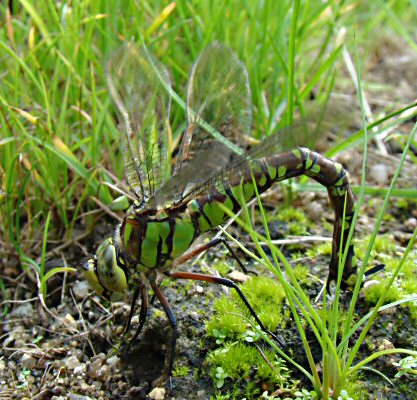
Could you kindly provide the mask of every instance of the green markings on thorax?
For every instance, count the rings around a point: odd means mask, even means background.
[[[173,237],[171,258],[177,258],[188,250],[192,243],[194,239],[195,235],[195,229],[191,219],[177,219],[175,224]]]

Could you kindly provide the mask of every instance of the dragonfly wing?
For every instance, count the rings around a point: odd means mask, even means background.
[[[119,112],[124,128],[121,138],[124,165],[126,177],[130,186],[140,201],[145,201],[154,194],[157,188],[161,186],[169,172],[169,165],[167,155],[169,120],[168,122],[171,99],[171,86],[168,71],[149,54],[145,46],[137,46],[132,43],[128,43],[114,53],[108,63],[106,73],[109,90],[112,98]]]
[[[166,206],[174,202],[179,202],[195,186],[199,186],[230,164],[240,155],[244,154],[245,144],[244,135],[249,135],[252,121],[252,112],[251,95],[247,71],[245,66],[228,47],[215,43],[203,50],[191,69],[187,90],[187,121],[188,125],[183,137],[171,180],[151,199],[149,206],[159,208]]]
[[[236,157],[228,166],[210,177],[208,180],[201,184],[195,186],[185,194],[183,201],[188,201],[194,198],[214,193],[223,186],[218,183],[227,182],[237,182],[247,173],[248,161],[253,160],[257,160],[267,157],[276,155],[286,150],[299,146],[304,146],[316,128],[303,121],[289,127],[283,128],[256,145],[251,147],[251,149],[244,154]]]
[[[247,70],[243,63],[239,60],[229,47],[214,42],[202,52],[192,67],[187,88],[187,120],[188,126],[182,142],[174,173],[188,161],[194,159],[199,153],[201,149],[210,147],[213,142],[219,142],[230,148],[232,153],[241,153],[235,146],[244,147],[244,143],[240,143],[244,135],[250,135],[252,119],[252,112],[251,95]],[[219,133],[223,136],[219,136],[214,133]],[[222,137],[228,141],[222,141]]]

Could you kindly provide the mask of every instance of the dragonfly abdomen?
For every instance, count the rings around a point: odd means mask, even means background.
[[[228,181],[218,181],[216,193],[200,197],[190,202],[187,209],[201,234],[225,222],[230,217],[224,210],[224,206],[236,213],[241,207],[242,199],[246,204],[256,196],[253,183],[255,180],[258,193],[262,193],[268,189],[275,183],[294,177],[304,175],[309,176],[327,188],[330,200],[335,212],[333,239],[332,257],[330,265],[329,282],[337,277],[339,254],[340,249],[344,249],[346,244],[350,226],[354,211],[354,198],[350,188],[346,171],[340,164],[306,148],[299,147],[295,149],[275,155],[248,161],[232,174],[228,174]],[[348,279],[356,273],[356,260],[354,255],[353,240],[349,247],[343,277],[343,283],[347,284]],[[343,246],[341,244],[342,230],[343,232]]]

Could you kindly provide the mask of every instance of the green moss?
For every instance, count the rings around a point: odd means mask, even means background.
[[[210,366],[210,374],[215,382],[227,379],[236,380],[242,382],[254,377],[259,380],[265,380],[272,384],[284,385],[290,378],[289,371],[285,366],[283,360],[277,358],[276,354],[269,350],[263,350],[263,357],[256,347],[239,342],[228,342],[221,348],[209,353],[207,357],[207,361]],[[268,364],[264,358],[268,359]]]
[[[371,304],[376,304],[379,299],[382,295],[382,294],[386,292],[385,286],[388,279],[382,280],[379,284],[368,287],[364,290],[365,299]],[[384,304],[396,301],[402,296],[400,286],[395,282],[389,289],[386,295]]]
[[[331,255],[332,251],[332,244],[329,240],[329,242],[324,242],[307,250],[306,254],[307,254],[308,257],[316,257],[320,255],[324,255],[328,256]]]
[[[373,254],[380,255],[394,255],[396,248],[395,241],[392,235],[386,234],[382,235],[379,235],[376,237],[373,249]],[[359,241],[355,242],[356,249],[358,254],[364,254],[367,247],[371,236],[366,236]]]
[[[310,276],[309,275],[309,268],[306,266],[301,264],[297,264],[293,269],[293,273],[300,285],[310,285],[311,281],[312,281]]]
[[[278,213],[272,220],[286,221],[289,225],[289,234],[296,235],[304,235],[307,233],[307,229],[309,221],[305,214],[301,209],[292,207],[282,208]]]
[[[206,325],[207,334],[216,339],[216,343],[222,347],[209,353],[206,360],[210,366],[210,374],[218,388],[222,388],[227,383],[228,392],[216,398],[260,398],[260,381],[271,387],[277,386],[288,388],[290,392],[295,389],[296,384],[289,379],[289,373],[283,361],[272,351],[263,349],[261,353],[257,346],[251,344],[259,339],[260,335],[252,330],[246,319],[252,318],[240,298],[235,292],[231,290],[231,296],[221,296],[214,304],[214,313]],[[284,292],[281,286],[276,280],[263,276],[251,277],[245,284],[240,286],[243,293],[265,326],[272,331],[284,326],[284,320],[289,314],[283,311]],[[306,272],[300,270],[298,274],[305,276]],[[233,388],[229,390],[232,383]]]
[[[262,322],[269,330],[274,331],[278,326],[283,324],[282,305],[285,295],[281,286],[276,280],[263,276],[257,276],[249,279],[245,284],[241,286],[242,291]],[[220,332],[225,335],[224,339],[229,338],[234,338],[247,330],[247,323],[242,314],[248,318],[252,318],[249,312],[235,291],[231,289],[231,296],[223,296],[216,300],[213,306],[214,310],[214,314],[206,324],[206,329],[209,336],[217,337],[215,332]]]
[[[176,377],[183,377],[188,375],[189,374],[189,370],[188,366],[177,366],[173,371],[173,376]]]
[[[213,264],[212,263],[213,268],[219,272],[220,276],[225,277],[231,270],[230,264],[224,261],[220,261]]]

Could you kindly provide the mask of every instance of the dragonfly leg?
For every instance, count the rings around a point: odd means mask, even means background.
[[[203,245],[197,247],[177,258],[174,263],[174,267],[182,264],[197,256],[199,254],[209,249],[210,248],[222,243],[230,253],[244,273],[248,274],[253,272],[251,270],[249,272],[230,245],[223,237],[218,237],[220,238],[215,238],[211,240],[207,243]]]
[[[278,343],[283,347],[286,345],[283,342],[283,341],[265,327],[241,290],[234,282],[228,279],[204,274],[200,273],[196,273],[180,271],[175,271],[168,274],[170,278],[175,279],[187,279],[208,282],[223,285],[227,287],[232,288],[236,291],[241,299],[242,300],[252,316],[256,321],[263,331],[271,336]]]
[[[139,289],[140,289],[141,299],[141,305],[139,317],[139,324],[137,329],[135,333],[130,340],[130,343],[132,343],[136,340],[140,333],[146,321],[147,314],[149,302],[148,304],[148,294],[146,286],[142,284]],[[130,318],[132,317],[130,314]]]
[[[238,264],[242,271],[247,274],[251,273],[255,275],[256,275],[256,272],[252,271],[248,271],[240,259],[230,245],[227,240],[223,237],[218,237],[220,238],[213,239],[209,244],[213,242],[213,246],[217,244],[218,243],[222,243],[227,249],[231,255],[235,260]]]
[[[126,335],[130,328],[132,318],[136,307],[136,303],[138,299],[140,291],[140,287],[137,287],[133,293],[131,305],[128,319],[127,319],[125,327],[123,333],[123,337]]]
[[[163,307],[169,320],[171,326],[173,330],[171,341],[171,346],[169,356],[168,364],[169,384],[169,389],[172,390],[172,377],[173,363],[175,354],[177,337],[177,323],[176,319],[168,302],[166,298],[160,289],[154,281],[150,282],[155,295]]]

